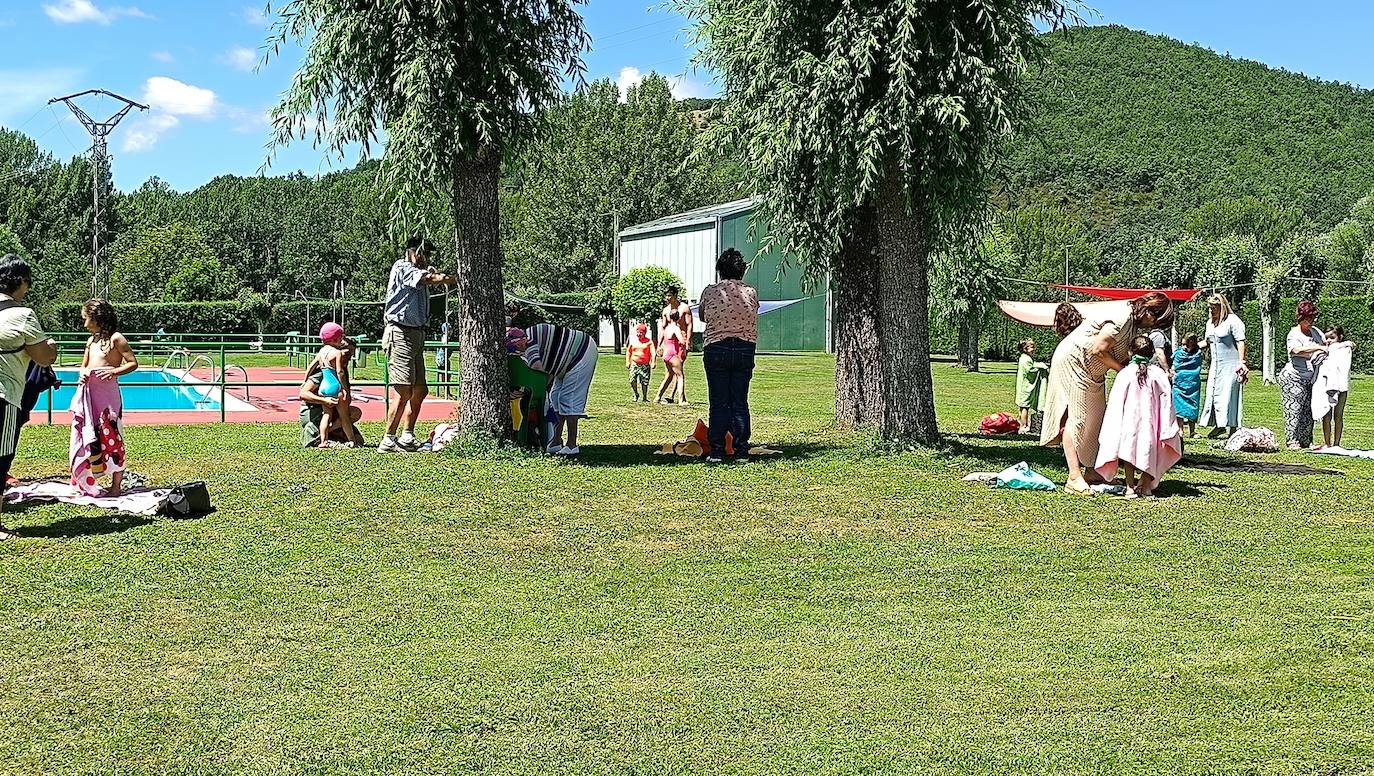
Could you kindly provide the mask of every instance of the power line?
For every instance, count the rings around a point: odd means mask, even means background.
[[[82,150],[66,135],[65,130],[62,126],[61,118],[56,113],[50,102],[48,107],[55,121],[55,126],[60,132],[63,137],[68,143],[76,154],[81,154]],[[51,127],[47,132],[51,132]]]

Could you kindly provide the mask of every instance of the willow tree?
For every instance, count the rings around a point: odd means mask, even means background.
[[[585,70],[581,56],[589,40],[575,7],[581,0],[489,0],[479,3],[462,0],[284,0],[270,39],[274,50],[296,40],[307,47],[304,60],[273,115],[276,145],[313,134],[314,142],[342,156],[358,148],[365,159],[378,144],[385,147],[378,176],[391,196],[391,222],[397,231],[433,226],[426,203],[438,198],[450,209],[456,285],[463,427],[468,431],[497,438],[509,423],[498,183],[503,154],[514,144],[530,136],[544,107],[559,97],[565,79],[581,82]]]
[[[829,273],[835,299],[838,419],[877,427],[890,441],[932,443],[938,438],[929,353],[929,258],[939,251],[971,240],[986,208],[988,171],[1028,107],[1023,75],[1040,50],[1039,23],[1054,28],[1073,19],[1074,0],[810,0],[804,4],[771,0],[676,0],[696,23],[703,63],[721,73],[728,102],[722,130],[738,149],[764,200],[757,216],[767,221],[779,247],[796,258],[813,278]]]

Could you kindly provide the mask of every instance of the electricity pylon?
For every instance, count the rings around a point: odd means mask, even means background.
[[[91,155],[93,184],[92,267],[91,289],[93,297],[108,297],[108,279],[103,260],[105,238],[104,185],[110,166],[107,138],[133,107],[146,111],[148,107],[106,90],[93,89],[49,100],[49,105],[59,102],[64,103],[84,126],[93,140]],[[89,95],[104,95],[123,103],[123,107],[103,122],[95,120],[73,100]]]

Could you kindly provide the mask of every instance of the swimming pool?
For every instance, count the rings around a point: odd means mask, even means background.
[[[182,370],[141,369],[121,378],[123,383],[166,383],[166,385],[125,385],[121,387],[125,411],[220,411],[219,388],[186,375]],[[50,396],[54,411],[68,411],[75,394],[79,372],[74,369],[55,369],[57,376],[64,383],[61,387],[40,397],[35,407],[34,413],[48,411]],[[226,397],[225,411],[253,411],[252,405],[232,396]],[[182,382],[193,383],[192,385],[175,385]]]

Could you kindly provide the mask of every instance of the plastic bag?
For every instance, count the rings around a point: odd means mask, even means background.
[[[995,483],[996,487],[1001,488],[1025,490],[1052,491],[1056,490],[1056,485],[1047,478],[1031,469],[1026,462],[1020,462],[998,473]]]

